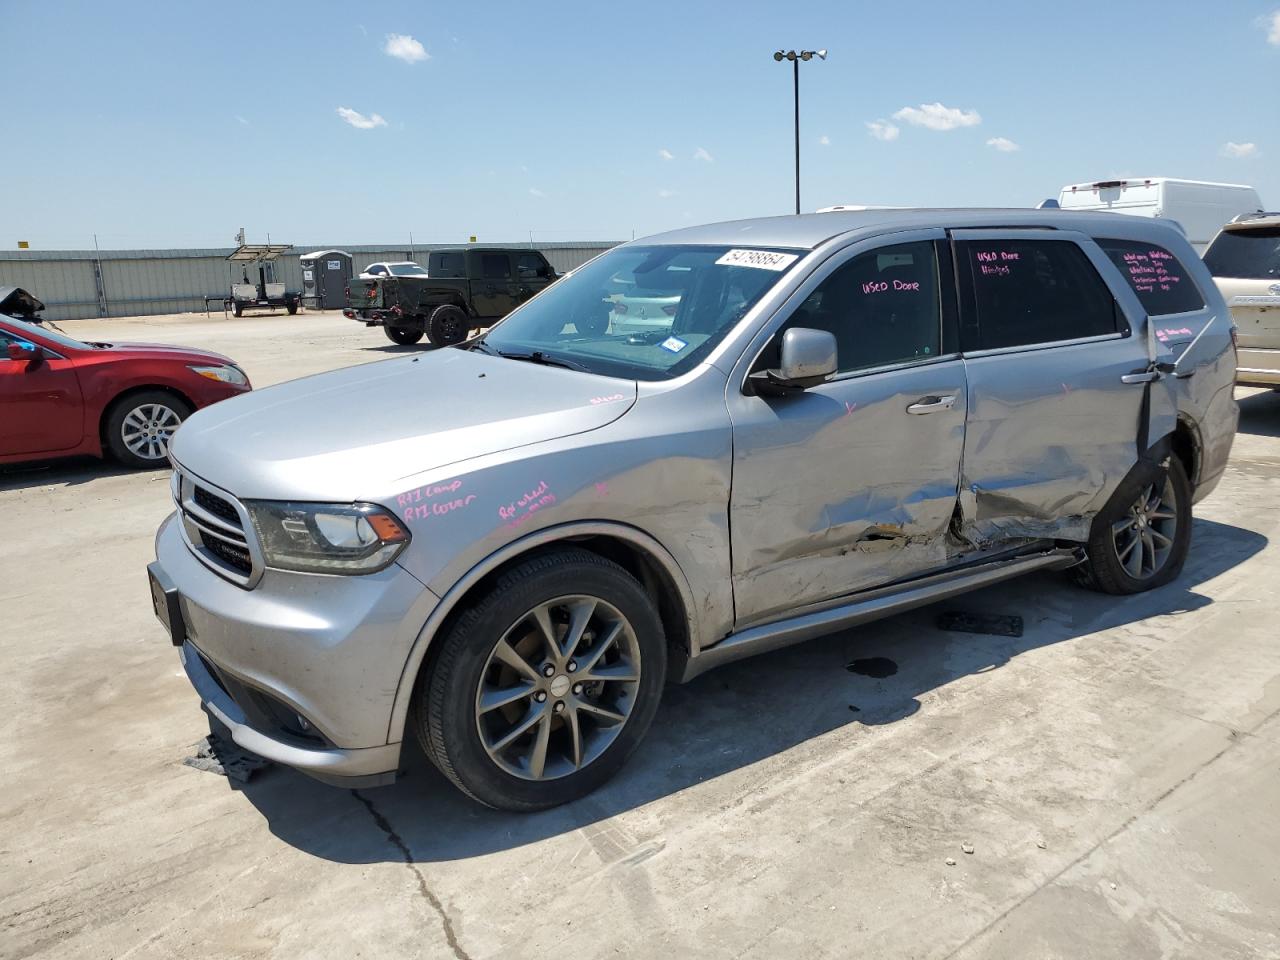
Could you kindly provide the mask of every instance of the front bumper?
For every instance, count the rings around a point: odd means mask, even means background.
[[[160,579],[176,588],[182,663],[206,710],[229,728],[235,741],[250,751],[322,779],[346,784],[391,782],[399,762],[401,731],[390,729],[394,701],[409,652],[438,599],[398,563],[368,576],[323,576],[268,569],[254,590],[245,589],[221,577],[193,554],[183,539],[179,523],[172,515],[160,528],[155,543]]]
[[[349,749],[291,742],[277,729],[268,734],[253,725],[245,711],[215,675],[208,660],[187,640],[178,651],[188,678],[200,697],[202,708],[227,728],[236,744],[257,755],[294,768],[326,783],[352,788],[379,786],[394,782],[400,759],[400,742],[371,748]],[[259,726],[266,726],[259,718]]]

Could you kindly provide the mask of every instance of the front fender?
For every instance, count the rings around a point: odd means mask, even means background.
[[[699,637],[697,611],[687,577],[671,553],[653,537],[636,528],[616,522],[583,521],[545,527],[507,544],[483,559],[463,575],[442,597],[417,635],[404,666],[395,696],[387,734],[387,743],[398,742],[402,739],[418,676],[432,640],[470,589],[493,571],[546,544],[567,541],[574,537],[607,536],[622,540],[643,551],[663,569],[680,594],[681,606],[685,614],[687,635],[692,639]]]

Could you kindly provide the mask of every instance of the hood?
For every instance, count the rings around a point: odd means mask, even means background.
[[[180,361],[191,363],[232,365],[242,369],[235,361],[223,355],[205,350],[170,344],[126,342],[85,341],[99,348],[94,352],[115,353],[127,353],[133,356],[144,354],[160,359]]]
[[[173,458],[189,470],[240,497],[344,502],[372,496],[393,487],[399,479],[478,456],[596,429],[616,420],[635,403],[636,383],[486,355],[474,351],[444,349],[303,378],[223,401],[194,413],[178,431],[170,447]]]

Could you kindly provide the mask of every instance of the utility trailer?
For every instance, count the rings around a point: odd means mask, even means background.
[[[290,315],[296,314],[302,301],[301,293],[286,291],[284,282],[276,280],[276,262],[281,254],[293,248],[291,244],[242,244],[226,258],[229,264],[230,296],[206,298],[206,312],[211,302],[221,301],[224,312],[230,311],[239,318],[248,310],[272,310],[284,307]],[[239,282],[234,276],[238,266],[241,274]]]

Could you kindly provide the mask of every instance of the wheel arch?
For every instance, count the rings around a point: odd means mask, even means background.
[[[695,608],[688,580],[670,552],[646,532],[623,524],[600,522],[578,522],[546,528],[505,546],[473,566],[445,593],[420,630],[406,660],[396,692],[388,729],[388,743],[402,741],[412,701],[420,677],[430,671],[437,646],[432,640],[449,629],[453,621],[470,606],[468,601],[485,593],[504,570],[531,557],[571,545],[614,561],[638,579],[657,607],[670,650],[668,677],[677,676],[698,637]]]
[[[1148,458],[1161,460],[1166,456],[1175,456],[1181,464],[1194,493],[1200,479],[1199,473],[1203,459],[1202,441],[1199,430],[1193,420],[1184,414],[1179,414],[1175,428],[1151,446],[1147,454]]]
[[[153,392],[161,392],[166,393],[183,402],[193,413],[198,407],[193,399],[175,387],[165,384],[141,384],[126,388],[115,395],[103,405],[98,420],[97,437],[104,451],[108,449],[107,427],[109,419],[118,406],[132,396],[142,393]]]

